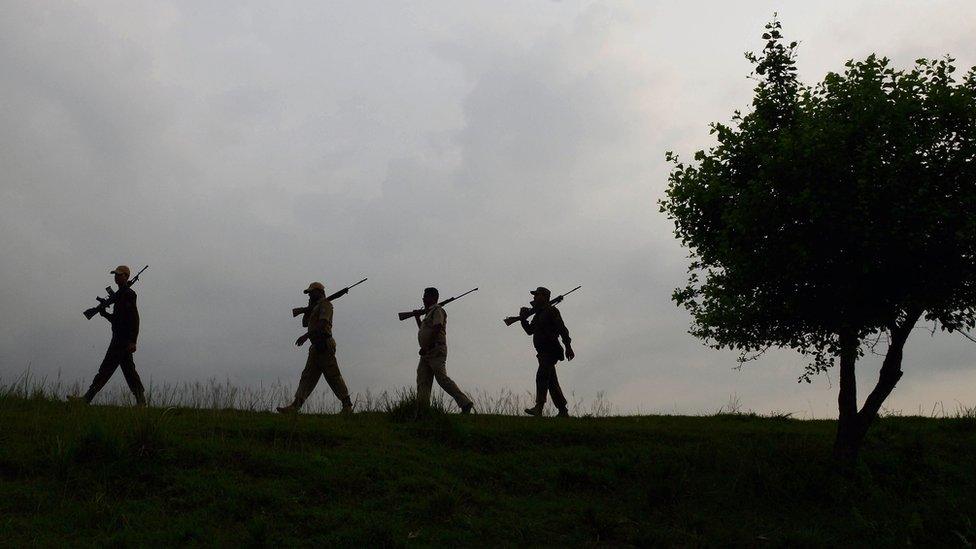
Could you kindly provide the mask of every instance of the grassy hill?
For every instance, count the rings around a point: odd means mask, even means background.
[[[0,545],[169,545],[180,544],[253,545],[329,543],[381,546],[420,545],[633,545],[934,544],[959,547],[976,540],[976,419],[885,418],[880,421],[856,470],[839,472],[829,457],[834,423],[748,416],[575,418],[568,420],[436,414],[417,422],[397,413],[361,413],[349,417],[304,415],[291,418],[256,412],[78,406],[50,400],[0,397]]]

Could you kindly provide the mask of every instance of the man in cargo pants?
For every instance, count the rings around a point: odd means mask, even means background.
[[[447,313],[438,303],[439,291],[433,287],[424,289],[423,301],[425,312],[422,321],[418,315],[414,317],[418,326],[418,337],[420,358],[417,371],[417,394],[418,412],[429,407],[433,380],[436,379],[441,388],[453,398],[464,414],[470,413],[473,407],[473,402],[448,375],[446,369],[447,348],[446,337]]]
[[[325,297],[325,286],[318,282],[312,282],[304,292],[309,295],[309,304],[306,318],[308,331],[296,340],[296,345],[301,346],[307,341],[311,341],[308,357],[292,404],[276,408],[281,413],[297,413],[317,384],[320,377],[324,376],[335,395],[342,404],[342,413],[352,413],[352,405],[347,387],[339,369],[336,357],[336,343],[332,336],[333,316],[333,305]]]
[[[99,314],[111,323],[112,336],[108,349],[98,371],[86,393],[79,399],[73,396],[71,400],[79,400],[89,404],[109,380],[115,371],[121,367],[123,375],[136,400],[137,406],[145,406],[146,402],[142,382],[135,368],[133,356],[137,349],[136,342],[138,337],[140,320],[136,303],[137,295],[127,284],[131,274],[128,266],[120,265],[111,272],[118,287],[118,297],[110,314],[105,308],[99,309]]]
[[[551,293],[547,288],[539,287],[535,290],[530,292],[533,296],[532,307],[536,312],[530,323],[523,317],[520,322],[525,332],[533,337],[533,343],[536,350],[539,364],[536,377],[536,403],[534,407],[525,409],[525,413],[535,416],[541,416],[546,401],[547,393],[551,396],[553,403],[557,408],[559,417],[568,417],[567,401],[562,391],[557,377],[556,364],[564,359],[573,360],[575,354],[571,346],[571,338],[558,309],[550,303]],[[559,343],[559,337],[565,346],[565,355]]]

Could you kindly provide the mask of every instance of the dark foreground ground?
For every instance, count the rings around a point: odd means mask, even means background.
[[[743,416],[598,418],[561,420],[486,416],[435,416],[422,421],[406,421],[397,414],[286,417],[250,412],[84,407],[43,400],[0,399],[0,545],[290,545],[320,543],[378,546],[421,545],[823,545],[924,545],[961,546],[976,542],[976,419],[888,418],[878,423],[860,465],[845,475],[829,459],[833,423]]]

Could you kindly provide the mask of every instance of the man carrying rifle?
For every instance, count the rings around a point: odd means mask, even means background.
[[[136,400],[138,407],[146,406],[143,386],[134,364],[133,353],[135,353],[140,321],[136,303],[137,296],[128,283],[131,272],[128,266],[120,265],[111,272],[119,289],[111,313],[107,312],[106,307],[99,308],[97,312],[111,323],[112,337],[106,354],[88,390],[80,400],[89,404],[111,377],[120,366],[125,379]]]
[[[276,408],[281,413],[297,413],[317,384],[320,377],[324,376],[335,395],[342,402],[342,413],[352,413],[352,404],[347,387],[339,369],[336,357],[336,343],[332,336],[333,318],[333,304],[326,298],[324,285],[318,282],[312,282],[304,292],[310,296],[307,315],[307,333],[296,339],[296,345],[301,346],[307,341],[311,341],[308,357],[292,404]]]
[[[536,377],[536,403],[534,407],[525,409],[525,413],[535,416],[541,416],[548,392],[558,410],[558,417],[569,417],[567,402],[558,382],[556,364],[564,359],[573,360],[575,354],[571,346],[571,338],[558,309],[550,303],[551,291],[541,286],[530,292],[533,296],[532,309],[524,308],[520,317],[521,326],[527,334],[533,336],[533,343],[536,350],[539,364]],[[536,311],[530,323],[526,318],[531,311]],[[560,336],[565,346],[565,355],[558,341]]]
[[[464,414],[470,413],[473,407],[473,402],[448,375],[446,369],[447,350],[446,333],[447,313],[438,303],[439,293],[435,287],[425,288],[422,298],[425,310],[422,321],[420,315],[414,316],[418,327],[419,354],[420,358],[417,371],[417,393],[418,411],[429,407],[433,380],[436,379],[441,388],[453,398]]]

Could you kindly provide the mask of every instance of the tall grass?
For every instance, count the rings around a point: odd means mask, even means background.
[[[146,389],[147,402],[153,407],[216,410],[269,411],[292,401],[294,387],[279,380],[269,384],[260,383],[256,386],[238,386],[228,379],[211,378],[203,381],[168,383],[149,382]],[[69,396],[82,394],[87,387],[79,381],[67,381],[59,374],[53,378],[35,376],[29,369],[9,382],[0,376],[0,399],[13,398],[20,400],[64,400]],[[519,392],[506,388],[493,392],[478,390],[468,394],[475,404],[475,412],[482,414],[520,416],[535,403],[534,392],[526,390]],[[352,396],[356,412],[389,412],[409,400],[415,408],[415,393],[413,388],[399,388],[376,393],[368,389]],[[914,414],[882,407],[880,417],[921,417],[976,420],[976,407],[957,402],[952,407],[937,401],[930,409],[920,406]],[[589,402],[571,392],[568,405],[572,415],[579,417],[611,417],[622,414],[601,390]],[[339,413],[342,405],[333,395],[323,380],[302,408],[303,413],[320,414]],[[104,388],[95,399],[95,405],[130,406],[135,404],[134,398],[125,384],[115,383]],[[738,395],[732,394],[726,403],[713,412],[703,415],[726,416],[748,415],[786,419],[792,417],[791,413],[775,412],[764,414],[745,409]],[[432,408],[445,413],[460,411],[451,398],[436,386],[432,395]],[[555,408],[548,402],[543,411],[544,415],[555,415]]]
[[[204,381],[168,383],[149,382],[146,388],[147,403],[152,407],[221,410],[268,411],[292,401],[294,386],[278,381],[269,384],[261,383],[256,386],[240,386],[227,379],[210,378]],[[41,400],[64,400],[68,397],[82,394],[87,387],[78,381],[68,382],[59,375],[54,378],[34,376],[29,370],[9,382],[0,377],[0,399],[9,398]],[[530,391],[517,392],[510,389],[502,389],[495,393],[479,390],[469,395],[474,402],[476,413],[513,416],[524,415],[524,409],[535,405],[534,394]],[[353,395],[354,409],[358,412],[390,412],[402,408],[416,408],[415,391],[411,388],[401,388],[375,393],[369,390]],[[606,398],[604,392],[598,392],[595,398],[588,402],[574,394],[570,395],[569,409],[572,415],[587,417],[608,417],[614,415],[616,409]],[[302,408],[303,413],[322,414],[338,413],[342,407],[323,380]],[[136,402],[125,384],[110,384],[97,395],[93,405],[130,406]],[[457,412],[459,407],[441,390],[437,387],[432,394],[432,409],[441,412]],[[548,403],[544,409],[544,415],[555,415],[555,409]]]

